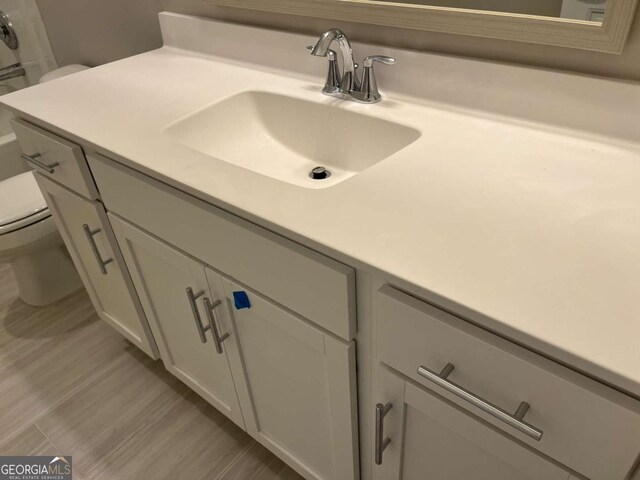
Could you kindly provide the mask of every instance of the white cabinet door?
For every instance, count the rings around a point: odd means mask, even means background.
[[[100,203],[88,200],[78,195],[37,173],[36,178],[55,221],[99,316],[129,340],[153,358],[159,358],[154,340],[116,243],[104,209]]]
[[[230,335],[225,338],[225,333],[232,333],[232,327],[223,297],[212,295],[208,285],[203,264],[119,218],[109,214],[117,239],[155,336],[164,364],[168,370],[244,429],[244,424],[238,401],[227,355],[228,350],[235,347],[235,336]],[[214,334],[221,342],[217,346]]]
[[[543,480],[567,480],[571,477],[570,472],[534,452],[527,447],[509,438],[492,427],[455,406],[428,390],[420,388],[384,367],[379,367],[378,374],[377,400],[381,407],[391,406],[378,423],[381,429],[376,428],[376,439],[374,448],[384,447],[386,438],[390,441],[382,451],[374,466],[374,480]]]
[[[358,443],[356,422],[355,344],[337,339],[255,293],[224,278],[224,290],[232,312],[240,346],[241,359],[234,361],[234,377],[246,375],[246,383],[236,382],[248,432],[285,461],[307,479],[353,480],[359,478]],[[237,308],[234,293],[245,292],[251,308]]]

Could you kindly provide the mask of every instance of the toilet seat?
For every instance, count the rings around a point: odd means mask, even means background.
[[[0,236],[7,234],[39,222],[51,216],[50,212],[36,182],[33,172],[29,171],[9,178],[0,182]]]

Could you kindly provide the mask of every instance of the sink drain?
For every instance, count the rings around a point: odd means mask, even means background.
[[[322,180],[328,178],[331,174],[331,172],[324,167],[320,166],[313,168],[309,174],[310,178],[314,179],[315,180]]]

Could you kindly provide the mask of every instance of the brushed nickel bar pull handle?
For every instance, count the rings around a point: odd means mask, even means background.
[[[38,159],[42,154],[38,153],[31,155],[27,155],[23,153],[21,157],[29,163],[40,169],[45,171],[50,174],[53,174],[55,171],[55,167],[59,166],[59,162],[54,162],[50,164],[46,164]]]
[[[524,417],[531,406],[523,401],[518,408],[515,414],[511,414],[497,406],[481,398],[447,379],[447,378],[455,368],[453,364],[449,363],[444,368],[440,374],[434,372],[423,366],[419,366],[417,372],[422,377],[431,381],[453,394],[477,407],[483,411],[498,419],[535,440],[540,441],[543,435],[543,431],[525,422]]]
[[[92,251],[95,257],[101,272],[103,275],[107,275],[106,265],[113,262],[113,258],[109,258],[105,260],[103,260],[96,244],[94,236],[102,231],[102,229],[98,228],[92,231],[87,224],[83,224],[83,229]]]
[[[221,305],[221,301],[217,300],[212,304],[207,297],[203,301],[205,307],[209,324],[208,329],[211,330],[214,343],[217,354],[223,354],[222,343],[230,336],[228,332],[223,335],[221,337],[215,320],[215,314],[214,309]]]
[[[210,327],[203,327],[201,318],[197,307],[196,300],[205,294],[204,290],[198,291],[200,292],[194,294],[192,287],[187,287],[186,291],[189,302],[199,335],[202,343],[207,343],[207,339],[205,333]]]
[[[376,405],[375,444],[375,461],[376,465],[382,465],[383,461],[383,453],[391,442],[390,438],[384,438],[384,419],[387,414],[392,408],[392,404],[387,402],[384,406],[381,402]]]

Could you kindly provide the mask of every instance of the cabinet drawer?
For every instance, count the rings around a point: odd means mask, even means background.
[[[429,391],[421,388],[405,378],[392,372],[380,364],[377,369],[377,390],[375,400],[389,409],[380,422],[384,437],[389,439],[388,444],[381,452],[374,470],[373,480],[568,480],[572,478],[568,470],[513,439],[500,433],[483,422]]]
[[[377,294],[377,342],[379,360],[529,445],[576,471],[594,480],[621,480],[628,477],[640,453],[640,403],[601,384],[390,287],[385,285]],[[515,427],[519,422],[540,430],[543,436],[538,441]],[[439,375],[447,364],[455,366],[444,382],[427,378],[430,371]],[[530,406],[524,417],[513,423],[511,418],[523,401]],[[478,404],[478,399],[489,402],[489,406],[500,409],[489,413]],[[423,367],[423,375],[418,373],[419,367]]]
[[[89,199],[98,199],[98,194],[81,147],[20,119],[12,119],[11,123],[24,155],[32,158],[29,162],[32,167],[40,173],[53,179]]]
[[[107,209],[119,215],[240,282],[251,286],[270,298],[305,317],[325,329],[345,339],[355,337],[355,277],[353,269],[174,189],[93,153],[87,157]]]

